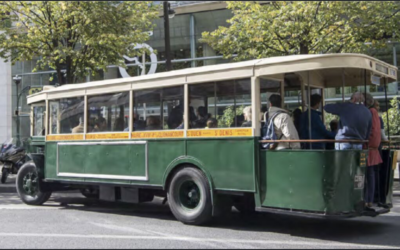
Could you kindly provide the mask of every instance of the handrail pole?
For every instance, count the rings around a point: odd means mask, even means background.
[[[345,100],[345,95],[344,93],[345,89],[344,91],[345,85],[345,70],[343,67],[342,72],[342,101],[344,104]]]
[[[311,94],[310,90],[310,86],[309,71],[307,71],[307,77],[308,91],[308,96],[307,94],[308,101],[308,123],[309,135],[310,139],[312,138],[311,133],[311,107],[310,98]],[[312,149],[312,143],[309,144],[311,151]]]
[[[387,117],[386,115],[387,120],[388,136],[389,144],[390,142],[390,133],[389,116],[389,110],[387,94],[387,79],[385,76],[384,81],[384,85],[385,99],[386,111]]]

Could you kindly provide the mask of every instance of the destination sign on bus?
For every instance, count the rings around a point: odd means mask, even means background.
[[[376,70],[383,73],[388,74],[388,67],[386,67],[380,64],[376,63]]]

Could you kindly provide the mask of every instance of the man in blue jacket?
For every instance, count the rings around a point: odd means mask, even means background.
[[[321,112],[317,111],[320,107],[322,98],[320,94],[314,94],[310,97],[311,115],[311,137],[309,131],[309,127],[308,110],[302,113],[301,117],[300,132],[300,138],[304,140],[311,139],[335,139],[335,134],[327,130],[322,120],[321,116]],[[325,143],[312,143],[311,145],[312,149],[325,149]],[[310,143],[304,143],[304,148],[310,148]]]
[[[325,105],[324,109],[326,112],[334,114],[340,116],[339,128],[338,132],[335,138],[337,140],[368,140],[370,133],[372,125],[372,115],[369,109],[363,104],[364,100],[364,96],[359,92],[355,92],[352,96],[349,102],[332,104]],[[336,150],[355,149],[362,150],[362,143],[336,143],[335,146]]]

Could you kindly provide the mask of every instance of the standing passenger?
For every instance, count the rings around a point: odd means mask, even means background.
[[[274,94],[269,97],[270,108],[269,106],[268,116],[273,117],[275,113],[279,113],[273,121],[275,133],[278,138],[283,141],[286,140],[299,140],[298,132],[297,131],[292,120],[288,111],[281,108],[282,99],[280,95]],[[277,146],[277,150],[284,149],[300,149],[300,143],[290,143],[280,142]]]
[[[321,114],[318,110],[320,106],[322,98],[320,94],[313,94],[310,99],[311,112],[311,135],[310,137],[308,110],[302,113],[301,117],[300,132],[300,137],[302,140],[317,139],[315,140],[322,139],[335,139],[335,134],[327,130],[323,122],[322,121]],[[326,149],[326,144],[324,143],[311,143],[312,149]],[[305,148],[310,148],[310,143],[305,143]]]
[[[350,102],[331,104],[327,104],[324,108],[326,112],[334,114],[340,117],[338,134],[337,132],[335,139],[338,140],[368,140],[371,128],[372,119],[372,115],[370,111],[363,105],[364,99],[363,95],[359,92],[355,92],[351,97]],[[336,150],[356,149],[361,150],[362,148],[362,143],[336,143],[335,146]]]
[[[368,162],[366,170],[366,176],[365,197],[365,202],[366,207],[371,208],[374,201],[375,187],[375,179],[378,172],[378,166],[382,163],[382,159],[379,152],[379,146],[381,142],[381,128],[380,124],[379,115],[377,111],[374,107],[374,100],[372,96],[367,92],[365,96],[366,104],[370,111],[372,115],[372,125],[371,132],[369,136],[369,140],[368,147],[369,145],[368,158]]]

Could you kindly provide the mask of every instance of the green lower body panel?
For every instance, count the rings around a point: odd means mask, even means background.
[[[190,139],[135,140],[117,141],[46,142],[45,155],[45,179],[54,181],[70,181],[86,183],[97,183],[163,186],[166,175],[176,167],[173,163],[186,164],[193,164],[206,172],[212,184],[214,189],[238,191],[246,191],[255,192],[255,138],[220,138],[216,139],[206,138]]]
[[[361,212],[362,208],[365,167],[361,167],[360,160],[360,154],[366,151],[351,151],[353,150],[339,151],[285,150],[273,151],[262,150],[260,153],[260,198],[262,206],[266,207],[298,210],[331,214]]]

